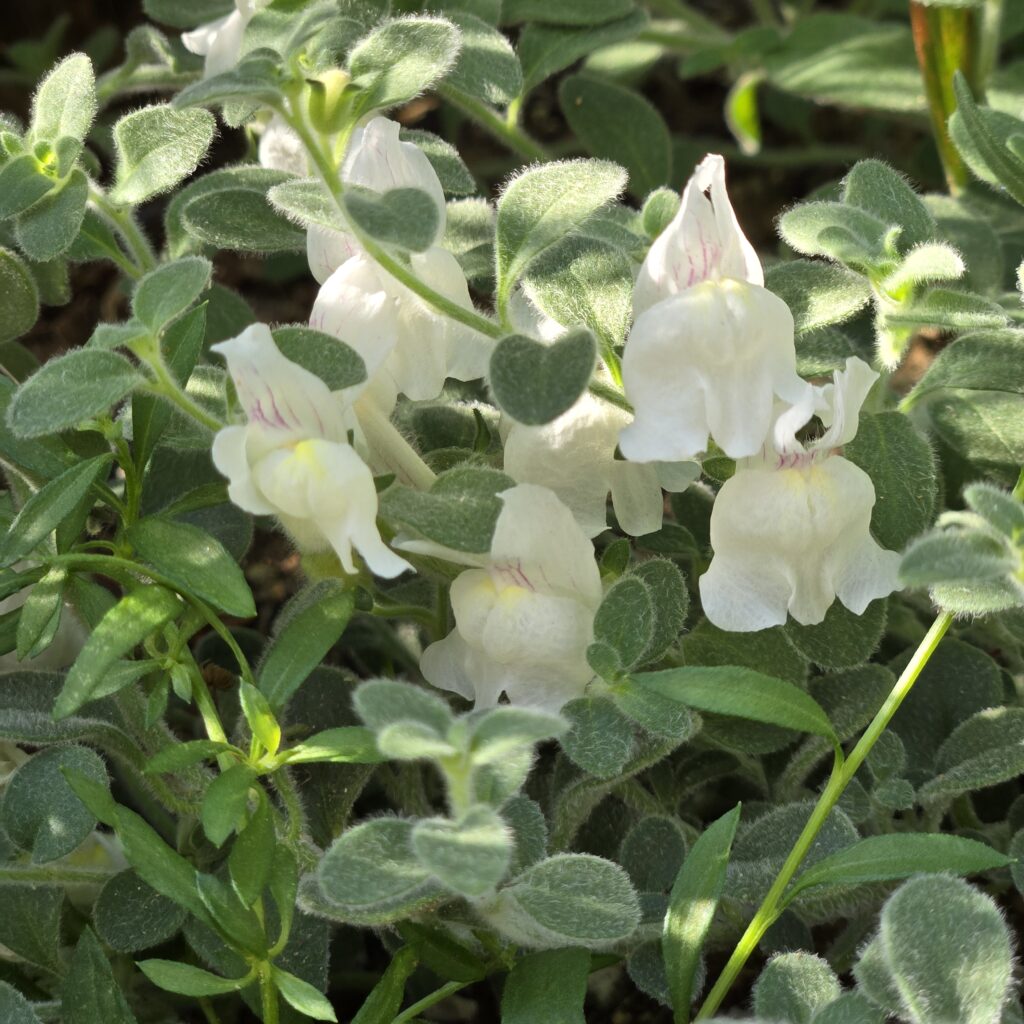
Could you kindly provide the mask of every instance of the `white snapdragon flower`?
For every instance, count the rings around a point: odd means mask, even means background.
[[[383,117],[376,117],[353,132],[340,173],[342,183],[361,186],[381,192],[399,188],[418,188],[429,194],[438,207],[438,224],[434,244],[438,244],[443,236],[446,222],[446,208],[443,188],[429,160],[420,148],[413,143],[400,141],[400,124]],[[321,285],[348,259],[361,250],[357,241],[347,232],[314,226],[307,232],[307,255],[311,271]]]
[[[340,265],[320,289],[311,312],[310,326],[339,338],[363,356],[369,380],[368,393],[386,415],[393,409],[399,392],[414,400],[429,400],[439,395],[448,377],[469,381],[485,375],[490,348],[480,336],[438,312],[386,272],[375,260],[360,250]],[[435,246],[423,253],[410,255],[411,271],[431,288],[468,310],[473,308],[466,279],[453,254]]]
[[[186,49],[195,54],[205,57],[203,77],[208,78],[229,71],[237,64],[241,52],[244,30],[256,12],[269,4],[272,0],[235,0],[236,9],[227,15],[182,34],[181,39]]]
[[[657,531],[662,526],[664,502],[663,489],[678,492],[686,489],[699,475],[700,467],[695,463],[636,463],[614,458],[619,433],[631,420],[629,413],[586,393],[565,413],[548,424],[533,427],[513,422],[507,429],[504,448],[504,471],[518,482],[536,484],[550,488],[571,511],[588,537],[593,537],[607,528],[607,502],[610,491],[614,512],[623,531],[635,537]]]
[[[655,242],[641,267],[634,294],[635,320],[625,347],[622,365],[624,390],[635,409],[635,420],[621,433],[620,446],[625,457],[636,462],[689,460],[707,448],[711,438],[732,458],[750,457],[759,450],[770,427],[775,396],[789,403],[798,403],[808,387],[796,374],[793,316],[784,302],[763,287],[763,275],[754,251],[740,230],[726,193],[722,157],[710,156],[700,165],[686,187],[678,215]]]
[[[713,625],[734,632],[752,631],[784,624],[789,613],[800,624],[820,623],[836,597],[851,611],[860,615],[872,600],[885,596],[898,588],[899,554],[881,548],[870,534],[870,517],[876,499],[872,481],[864,471],[836,452],[856,434],[860,408],[878,374],[859,358],[849,358],[845,370],[835,372],[835,384],[809,390],[800,404],[782,410],[760,455],[743,461],[718,493],[711,513],[710,536],[715,557],[698,584],[705,613]],[[827,428],[818,440],[805,445],[795,435],[816,412]]]
[[[450,588],[456,627],[446,638],[429,646],[421,658],[422,673],[432,685],[458,693],[482,707],[493,706],[504,692],[513,703],[554,710],[583,693],[593,675],[585,656],[592,637],[594,616],[603,594],[593,547],[569,511],[549,489],[524,483],[500,494],[504,506],[498,517],[489,555],[475,556],[441,549],[427,542],[410,541],[400,545],[406,549],[436,554],[474,566],[460,574]]]
[[[333,549],[347,572],[356,572],[352,548],[360,554],[373,573],[391,578],[411,567],[383,543],[376,525],[378,500],[372,473],[347,440],[353,417],[341,394],[332,394],[318,377],[287,359],[277,347],[266,324],[254,324],[237,337],[212,347],[225,358],[248,422],[224,428],[215,436],[212,455],[215,467],[229,479],[228,495],[237,506],[256,515],[275,515],[303,548],[312,551]]]

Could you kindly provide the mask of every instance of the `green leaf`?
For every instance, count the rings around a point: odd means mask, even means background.
[[[1010,932],[993,900],[960,880],[939,874],[909,880],[888,900],[881,911],[878,944],[881,961],[900,1000],[900,1017],[916,1017],[924,1024],[956,1021],[960,1024],[987,1024],[998,1019],[1012,980],[1012,950]]]
[[[411,838],[412,846],[418,860],[443,884],[454,892],[470,898],[478,898],[494,890],[505,877],[510,864],[513,844],[510,831],[495,810],[481,804],[472,808],[456,821],[440,818],[422,819],[415,824]]]
[[[87,926],[81,934],[62,984],[62,1018],[65,1024],[138,1024],[116,981],[112,970],[92,929]]]
[[[552,246],[530,264],[523,280],[524,288],[531,301],[547,316],[565,326],[580,324],[586,327],[610,347],[620,345],[626,336],[631,316],[634,264],[624,252],[611,244],[594,238],[571,236]]]
[[[786,895],[787,903],[808,888],[823,885],[837,886],[904,879],[919,873],[943,872],[970,875],[1007,866],[1011,859],[985,844],[962,836],[936,834],[892,834],[868,837],[849,847],[818,862],[799,876]]]
[[[205,531],[191,524],[149,516],[133,524],[125,533],[125,539],[131,544],[140,560],[156,569],[184,593],[198,597],[226,614],[249,619],[256,614],[256,608],[244,574],[227,550],[213,537]]]
[[[95,416],[108,413],[111,408],[146,379],[127,359],[117,353],[90,349],[77,349],[47,362],[18,388],[7,411],[7,423],[17,438],[35,438],[60,432]]]
[[[823,262],[798,259],[768,267],[765,274],[766,286],[786,302],[793,314],[797,333],[802,334],[829,325],[845,322],[866,307],[871,297],[871,287],[866,279],[839,266]]]
[[[249,790],[256,777],[255,771],[247,765],[236,764],[219,774],[209,786],[203,798],[202,811],[202,825],[208,839],[216,846],[221,846],[236,829],[248,805]]]
[[[855,667],[867,661],[878,647],[884,634],[887,617],[887,600],[881,599],[871,602],[859,617],[837,601],[830,607],[821,623],[807,626],[790,619],[783,628],[784,635],[798,652],[813,663],[827,668],[842,669]]]
[[[318,376],[333,392],[357,386],[367,380],[366,364],[357,352],[338,338],[310,328],[304,325],[276,327],[271,333],[282,355]]]
[[[525,26],[520,35],[517,48],[524,75],[524,94],[530,92],[544,81],[583,57],[601,48],[632,39],[639,35],[648,24],[646,13],[632,8],[624,17],[598,24],[579,26],[547,25],[534,22]],[[590,8],[589,2],[586,8],[573,4],[578,13]],[[563,9],[570,4],[561,3]]]
[[[724,112],[727,125],[744,154],[758,154],[762,145],[762,130],[758,97],[758,91],[763,79],[763,75],[755,71],[746,73],[737,78],[726,98]]]
[[[883,315],[885,324],[894,327],[916,327],[924,325],[938,327],[954,331],[972,331],[987,328],[1000,328],[1007,325],[1006,313],[997,303],[979,296],[950,289],[934,288],[912,302],[886,310]]]
[[[590,956],[586,948],[552,949],[526,955],[516,962],[505,983],[501,1003],[501,1024],[535,1024],[542,1020],[547,1024],[585,1024],[584,1005],[590,968]]]
[[[517,333],[505,336],[495,346],[490,359],[489,380],[494,397],[501,409],[517,422],[529,425],[541,425],[552,421],[572,407],[589,384],[596,362],[596,343],[590,331],[581,327],[548,344]]]
[[[843,202],[863,210],[888,225],[900,227],[899,244],[901,250],[906,251],[934,239],[936,231],[935,220],[922,200],[913,190],[902,175],[880,160],[870,159],[857,162],[843,181]]]
[[[176,617],[183,610],[179,599],[166,590],[155,585],[143,585],[120,600],[103,618],[88,639],[69,673],[54,708],[54,717],[60,719],[72,714],[91,699],[94,692],[104,683],[106,675],[115,662],[133,649],[152,633]]]
[[[1019,467],[1024,460],[1024,420],[1021,396],[995,391],[956,390],[947,392],[929,404],[928,409],[934,429],[944,442],[962,457],[983,467],[1010,467],[1015,477]]]
[[[179,91],[173,99],[173,106],[178,109],[219,104],[224,108],[225,120],[235,128],[260,105],[275,105],[280,103],[279,67],[277,58],[264,51],[243,58],[229,70],[208,78],[203,78]]]
[[[179,962],[157,959],[152,959],[137,962],[137,966],[152,983],[165,990],[177,994],[196,997],[206,997],[220,995],[238,991],[242,988],[245,979],[227,979],[211,973],[203,969]]]
[[[821,736],[835,742],[835,736],[830,722],[821,707],[809,695],[792,684],[746,668],[690,666],[632,675],[634,682],[659,694],[700,710],[772,724]]]
[[[688,854],[673,884],[663,928],[662,945],[676,1023],[685,1024],[689,1020],[695,980],[700,966],[703,947],[722,893],[732,844],[740,818],[740,804],[705,829]]]
[[[135,205],[168,191],[195,171],[209,148],[216,130],[216,121],[208,111],[197,108],[178,110],[169,105],[146,106],[126,115],[114,124],[113,135],[117,155],[116,183],[110,197],[116,202]]]
[[[598,778],[607,779],[619,776],[634,750],[633,726],[612,700],[601,696],[576,698],[562,707],[562,712],[572,728],[561,739],[562,747],[571,760],[586,772]]]
[[[220,754],[231,750],[231,745],[220,741],[206,740],[195,740],[168,746],[151,758],[146,764],[145,773],[174,773],[205,760],[213,759]]]
[[[609,162],[590,160],[552,162],[528,170],[515,177],[505,189],[497,204],[496,255],[499,308],[508,301],[515,284],[523,274],[530,262],[619,195],[626,183],[626,174],[622,169]]]
[[[16,339],[25,334],[33,327],[39,317],[39,293],[33,277],[22,259],[11,250],[0,246],[0,344]],[[0,195],[4,184],[0,179]]]
[[[395,188],[381,193],[355,185],[347,185],[342,197],[346,213],[353,223],[372,239],[410,252],[423,252],[433,244],[438,235],[439,219],[437,204],[428,193],[418,188]]]
[[[592,949],[623,940],[633,934],[640,921],[640,908],[636,894],[624,870],[616,864],[593,855],[568,853],[554,856],[533,865],[500,891],[495,904],[487,913],[508,937],[523,944],[547,946],[583,945]]]
[[[132,953],[164,943],[177,933],[186,920],[187,911],[156,891],[138,876],[134,870],[126,870],[116,875],[105,884],[96,902],[93,913],[95,930],[104,943],[121,953]]]
[[[6,982],[0,982],[0,1018],[8,1024],[40,1024],[39,1018],[33,1010],[32,1005],[21,993]]]
[[[139,281],[132,299],[132,309],[136,318],[149,327],[154,334],[159,332],[169,323],[187,311],[209,286],[212,269],[210,262],[204,258],[193,256],[162,264]]]
[[[61,954],[61,932],[64,890],[54,885],[36,885],[31,887],[18,884],[0,884],[0,897],[4,911],[0,919],[0,942],[18,957],[56,976],[65,968]]]
[[[351,1024],[390,1024],[399,1013],[404,997],[406,983],[417,966],[417,954],[411,947],[407,946],[400,949],[395,953],[380,979],[352,1020]],[[400,930],[411,926],[406,922],[398,926]]]
[[[936,391],[954,388],[987,391],[1000,391],[1024,395],[1024,333],[1016,330],[986,330],[963,335],[940,351],[912,392],[904,399],[903,408],[910,408],[922,398]]]
[[[374,734],[368,729],[356,726],[329,728],[286,750],[288,764],[321,762],[338,764],[353,763],[377,763],[385,759],[379,752]]]
[[[629,174],[629,191],[639,199],[671,180],[672,152],[669,131],[659,111],[639,93],[593,75],[577,74],[563,79],[559,87],[560,107],[573,132],[592,156],[612,161],[625,167]]]
[[[277,620],[276,631],[260,663],[257,675],[258,685],[274,711],[284,707],[301,684],[340,638],[355,608],[353,592],[337,581],[326,580],[306,588],[290,601]]]
[[[881,264],[885,258],[883,243],[889,227],[885,222],[857,207],[831,201],[816,201],[799,204],[787,211],[779,218],[778,229],[783,240],[798,253],[810,256],[824,256],[856,267],[873,268]]]
[[[985,180],[1003,186],[1018,203],[1024,203],[1024,162],[1014,156],[1006,144],[1011,133],[1020,130],[1021,121],[1008,115],[978,108],[966,78],[958,71],[955,75],[953,84],[958,107],[949,122],[950,136],[973,171]]]
[[[59,187],[49,192],[27,210],[18,215],[15,222],[15,232],[18,243],[24,254],[34,261],[43,262],[52,260],[68,250],[77,236],[85,217],[89,189],[88,180],[83,172],[76,168]]]
[[[396,486],[390,487],[380,498],[380,514],[387,520],[452,550],[476,553],[489,552],[496,522],[504,504],[497,494],[514,486],[514,480],[497,470],[473,466],[465,466],[442,472],[427,493]]]
[[[273,966],[271,969],[273,982],[283,999],[291,1006],[311,1019],[336,1022],[337,1018],[332,1006],[325,996],[313,986],[292,974]]]
[[[19,660],[36,657],[51,646],[61,623],[66,589],[72,574],[65,566],[54,566],[48,570],[39,582],[31,589],[18,617],[16,640],[16,653]]]
[[[637,889],[645,893],[666,892],[672,888],[687,851],[687,842],[679,820],[667,815],[650,815],[640,819],[625,836],[619,848],[618,860],[627,871]]]
[[[532,747],[539,742],[560,736],[567,729],[567,724],[561,717],[535,709],[509,706],[500,706],[488,710],[474,720],[470,737],[470,750],[472,762],[475,767],[493,763],[524,747]]]
[[[440,737],[446,735],[454,722],[453,715],[444,700],[423,688],[396,680],[377,679],[365,682],[356,689],[353,703],[358,714],[372,730],[381,731],[391,725],[406,722],[413,722],[424,725]]]
[[[339,231],[346,231],[346,223],[340,212],[334,199],[321,182],[315,179],[290,179],[272,187],[268,192],[267,196],[271,204],[301,226],[317,225]]]
[[[305,232],[296,227],[270,204],[267,193],[270,187],[288,179],[287,174],[260,169],[265,173],[248,177],[228,179],[223,186],[197,192],[188,198],[179,211],[185,230],[201,241],[221,249],[270,253],[302,250],[305,246]]]
[[[929,445],[917,432],[908,418],[894,412],[861,415],[856,437],[844,446],[844,456],[867,473],[875,487],[876,499],[871,518],[871,531],[882,547],[901,551],[912,538],[927,528],[933,521],[937,496],[937,475],[934,456]]]
[[[637,666],[654,639],[656,613],[653,595],[641,578],[627,575],[616,581],[605,594],[595,616],[593,630],[594,640],[615,652],[620,670],[627,671]]]
[[[476,100],[499,107],[505,107],[521,93],[523,81],[522,70],[514,49],[506,37],[491,25],[468,12],[455,11],[450,13],[451,20],[459,27],[462,43],[457,62],[447,76],[445,86]]]
[[[452,24],[440,18],[409,17],[386,21],[357,43],[349,56],[348,69],[354,83],[360,90],[357,101],[359,113],[392,107],[412,99],[429,88],[449,71],[458,56],[460,45],[459,32]]]
[[[107,771],[102,759],[90,749],[78,745],[41,751],[19,767],[10,778],[0,804],[0,825],[17,847],[30,853],[32,863],[43,864],[59,859],[74,852],[96,827],[96,819],[69,786],[63,771],[72,770],[103,786],[107,786]]]
[[[272,757],[278,751],[281,739],[281,728],[275,717],[265,696],[254,686],[243,681],[240,685],[239,694],[242,711],[254,738],[259,741]]]
[[[43,80],[34,97],[32,107],[30,137],[33,141],[45,140],[54,143],[61,138],[67,136],[83,141],[97,112],[97,101],[92,64],[86,54],[76,53],[69,56],[55,66]]]
[[[379,818],[358,825],[345,832],[331,846],[320,863],[318,871],[320,887],[325,898],[345,920],[363,923],[380,923],[407,917],[416,910],[438,903],[446,894],[416,857],[412,848],[412,821],[395,818]]]
[[[232,884],[239,897],[246,906],[253,906],[269,883],[272,871],[274,855],[277,843],[271,806],[265,795],[261,791],[256,809],[243,829],[233,842],[228,859],[228,866]]]
[[[840,996],[842,990],[838,979],[827,962],[811,952],[785,952],[770,960],[754,985],[754,1008],[759,1017],[768,1020],[783,1020],[797,1024],[811,1024],[816,1010],[827,1006]]]
[[[2,549],[4,562],[8,564],[22,558],[36,548],[65,520],[90,492],[93,486],[108,469],[112,460],[111,454],[104,454],[81,462],[60,474],[33,494],[23,506],[9,528]]]
[[[487,964],[479,957],[453,938],[449,933],[439,928],[411,922],[400,922],[396,930],[422,964],[434,972],[438,977],[447,981],[471,982],[481,980],[488,972]]]
[[[220,935],[228,941],[232,948],[265,960],[267,952],[267,941],[263,923],[255,911],[244,905],[231,886],[210,874],[196,873],[196,885],[202,904]]]
[[[49,193],[55,184],[55,180],[40,170],[38,162],[33,154],[25,153],[0,166],[0,220],[6,220],[27,210]]]

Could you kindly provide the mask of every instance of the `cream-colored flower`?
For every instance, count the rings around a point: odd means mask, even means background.
[[[712,510],[710,533],[714,556],[709,570],[700,578],[699,587],[705,614],[712,623],[731,632],[753,631],[785,623],[788,614],[803,625],[821,622],[835,598],[860,615],[871,601],[897,590],[898,553],[882,549],[870,534],[870,518],[876,495],[869,475],[836,452],[856,434],[860,407],[878,375],[860,359],[850,358],[844,370],[836,372],[834,385],[810,389],[801,402],[778,413],[769,440],[759,455],[744,461],[719,491]],[[827,428],[819,440],[805,445],[795,435],[816,412]]]
[[[350,407],[315,375],[287,359],[277,347],[266,324],[254,324],[237,337],[212,347],[224,356],[248,422],[220,430],[213,441],[213,462],[229,480],[228,493],[235,505],[256,515],[275,515],[303,549],[311,551],[333,549],[347,572],[356,572],[352,549],[361,555],[372,572],[385,577],[394,577],[411,566],[383,543],[376,525],[378,502],[373,475],[347,439],[354,424]]]
[[[484,707],[494,705],[504,692],[512,703],[554,710],[583,693],[593,675],[585,655],[592,638],[593,618],[603,595],[593,546],[568,510],[549,489],[530,484],[521,484],[500,494],[504,506],[498,517],[489,554],[476,556],[441,549],[427,542],[408,541],[400,547],[444,557],[474,566],[461,573],[450,588],[456,627],[446,638],[429,646],[420,660],[424,677],[436,687],[454,691]]]
[[[205,57],[203,77],[208,78],[231,70],[239,60],[245,28],[257,11],[268,5],[272,0],[235,0],[236,9],[227,15],[181,35],[182,43],[190,52]]]

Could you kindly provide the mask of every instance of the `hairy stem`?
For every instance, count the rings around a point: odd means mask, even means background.
[[[517,115],[522,101],[521,97],[510,104],[508,116],[504,117],[489,105],[442,84],[436,89],[443,98],[487,131],[511,151],[528,160],[543,162],[550,160],[551,156],[546,149],[523,130],[518,123]]]
[[[413,1004],[392,1020],[391,1024],[405,1024],[412,1021],[423,1011],[437,1004],[465,987],[469,983],[463,982],[451,981]]]
[[[778,918],[784,908],[785,893],[834,807],[911,689],[950,626],[953,615],[943,612],[937,617],[883,704],[847,758],[842,761],[838,760],[829,780],[800,835],[770,889],[738,943],[726,965],[696,1016],[695,1021],[704,1020],[714,1015],[764,934]]]
[[[114,203],[97,187],[91,186],[89,198],[98,214],[120,235],[134,264],[131,270],[121,266],[129,276],[137,277],[157,267],[157,260],[151,244],[139,227],[131,210]]]

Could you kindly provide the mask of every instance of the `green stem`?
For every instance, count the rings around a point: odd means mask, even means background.
[[[500,326],[471,309],[467,309],[431,288],[417,277],[411,270],[368,236],[347,217],[343,199],[344,187],[334,162],[318,142],[299,112],[294,113],[280,106],[277,110],[299,136],[322,181],[330,193],[350,232],[357,240],[362,248],[393,277],[444,315],[493,339],[501,337],[503,332]]]
[[[26,866],[6,864],[0,867],[0,882],[6,883],[27,884],[89,885],[102,886],[117,872],[98,869],[42,866]]]
[[[920,675],[952,622],[952,614],[942,613],[936,619],[900,676],[891,692],[847,758],[837,763],[804,828],[759,908],[737,944],[729,960],[694,1020],[701,1021],[713,1016],[765,933],[778,918],[785,906],[785,893],[834,807]]]
[[[221,1024],[221,1020],[212,1003],[208,997],[199,997],[198,1004],[206,1019],[209,1024]]]
[[[208,413],[191,398],[187,394],[181,387],[165,365],[159,351],[138,352],[154,373],[155,381],[147,386],[149,391],[170,401],[186,414],[208,429],[215,433],[223,429],[224,423]]]
[[[470,983],[452,981],[424,997],[409,1007],[392,1020],[390,1024],[406,1024],[414,1019],[423,1011],[437,1004],[465,987]]]
[[[401,481],[421,490],[429,490],[437,477],[385,414],[380,409],[371,398],[357,404],[356,411],[370,447],[381,460]]]
[[[956,70],[962,71],[973,86],[976,80],[974,61],[974,38],[975,12],[969,9],[934,7],[910,0],[910,19],[916,54],[921,71],[936,143],[950,190],[955,195],[969,183],[970,176],[965,163],[949,134],[947,124],[957,105],[953,85]]]
[[[1024,501],[1024,469],[1022,469],[1019,475],[1018,480],[1012,492],[1013,496],[1020,501]]]
[[[522,102],[522,96],[510,103],[508,116],[504,117],[488,105],[443,84],[436,90],[444,99],[490,133],[510,150],[527,160],[545,162],[551,159],[549,152],[520,127],[516,117]]]
[[[149,241],[139,227],[131,210],[114,203],[99,189],[93,185],[90,189],[90,199],[97,211],[117,232],[123,240],[131,257],[134,261],[137,271],[133,276],[145,273],[157,267],[157,260]]]
[[[1000,46],[1004,8],[1004,0],[984,0],[984,6],[982,10],[976,64],[978,85],[981,90],[985,89],[992,74],[997,66]]]
[[[269,963],[262,963],[259,969],[259,987],[261,1002],[263,1024],[279,1024],[279,1003],[277,991],[272,977]]]
[[[282,768],[273,773],[272,780],[284,806],[287,818],[287,838],[293,846],[297,845],[301,837],[304,824],[304,815],[298,791],[286,768]]]

